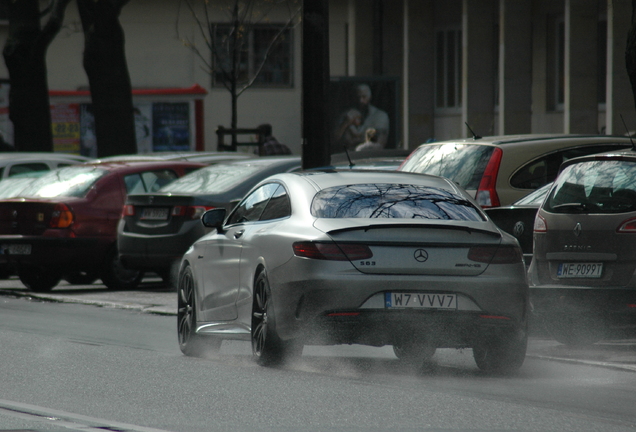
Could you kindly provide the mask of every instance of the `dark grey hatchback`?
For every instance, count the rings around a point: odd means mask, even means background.
[[[156,272],[166,281],[170,280],[173,268],[193,242],[206,233],[204,226],[200,221],[201,215],[211,208],[225,208],[229,212],[255,184],[271,175],[301,169],[301,158],[293,157],[264,157],[212,165],[194,172],[153,193],[136,194],[128,195],[121,220],[118,227],[118,244],[121,262],[126,268]]]
[[[534,255],[529,271],[531,297],[536,315],[542,317],[549,332],[559,341],[566,344],[592,343],[600,339],[622,337],[624,329],[632,333],[636,327],[636,151],[625,150],[576,158],[565,162],[561,167],[561,171],[536,217],[534,227]]]

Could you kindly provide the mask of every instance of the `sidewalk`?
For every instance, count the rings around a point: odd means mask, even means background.
[[[160,283],[160,279],[146,279],[136,291],[109,291],[101,284],[85,285],[71,285],[63,282],[50,293],[34,293],[25,289],[18,279],[0,280],[0,295],[23,297],[68,303],[76,303],[106,307],[128,309],[148,313],[167,315],[177,315],[177,293],[171,288],[165,287]],[[611,341],[605,341],[586,347],[569,347],[561,344],[543,335],[535,335],[530,338],[527,357],[555,361],[577,363],[636,372],[636,338]]]

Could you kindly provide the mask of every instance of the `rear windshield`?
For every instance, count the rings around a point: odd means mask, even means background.
[[[312,202],[311,211],[312,215],[319,218],[390,218],[483,221],[483,217],[471,202],[460,196],[445,190],[429,187],[404,184],[360,184],[328,188],[317,193]]]
[[[494,149],[493,146],[481,145],[448,143],[436,145],[435,144],[420,146],[405,162],[399,170],[405,171],[429,174],[445,177],[455,182],[465,189],[470,190],[477,190],[481,180],[486,166]]]
[[[618,160],[594,160],[596,161],[582,162],[566,167],[557,179],[545,202],[544,207],[547,211],[562,213],[616,213],[636,211],[636,163]]]
[[[210,194],[223,193],[229,190],[249,177],[253,174],[267,167],[262,164],[218,164],[202,168],[178,179],[160,189],[161,192],[165,192],[189,194]]]
[[[39,197],[43,198],[60,197],[84,197],[91,187],[96,183],[98,179],[107,174],[106,170],[90,166],[73,166],[50,171],[35,180],[20,193],[21,196],[28,197]]]

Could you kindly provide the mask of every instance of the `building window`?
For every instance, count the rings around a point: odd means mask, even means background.
[[[226,24],[219,24],[212,27],[216,56],[214,52],[212,61],[215,68],[213,75],[213,85],[222,86],[229,81],[226,76],[232,71],[232,52],[235,41],[238,45],[237,49],[240,53],[238,61],[238,85],[244,85],[256,76],[254,80],[254,86],[265,87],[291,87],[293,83],[292,34],[291,30],[283,25],[254,25],[244,34],[239,33],[235,39],[233,32],[234,27]]]
[[[437,30],[436,36],[436,108],[456,108],[461,107],[462,101],[462,88],[461,84],[462,64],[462,32],[458,29],[449,29],[445,30]]]

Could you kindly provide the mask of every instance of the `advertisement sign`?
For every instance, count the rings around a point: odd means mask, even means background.
[[[181,103],[153,103],[152,108],[152,129],[153,151],[186,151],[190,150],[190,122],[189,103],[185,102]]]
[[[57,104],[51,106],[51,115],[54,151],[57,152],[77,154],[80,152],[80,108],[79,104]]]

